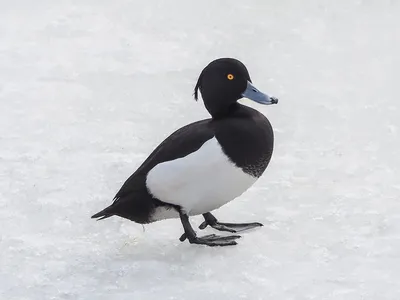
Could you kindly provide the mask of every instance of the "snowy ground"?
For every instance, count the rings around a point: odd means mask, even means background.
[[[369,299],[400,299],[400,172],[399,140],[400,114],[398,82],[400,75],[400,3],[396,1],[311,1],[182,1],[77,1],[11,1],[1,0],[0,17],[0,299],[100,299],[137,300],[160,299]],[[215,212],[224,221],[261,221],[266,227],[244,234],[236,248],[210,248],[180,243],[181,225],[176,219],[144,227],[117,217],[95,223],[90,216],[110,203],[117,189],[160,141],[180,126],[207,116],[202,104],[192,100],[192,91],[199,72],[209,61],[222,56],[236,57],[245,62],[257,87],[280,98],[279,106],[256,107],[268,116],[276,132],[276,151],[266,173],[246,195]],[[199,225],[201,218],[196,217],[192,223]]]

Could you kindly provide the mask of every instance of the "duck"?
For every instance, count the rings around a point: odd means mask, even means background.
[[[239,103],[239,99],[246,98],[262,105],[278,104],[278,99],[260,91],[253,84],[246,66],[238,59],[226,57],[213,60],[201,71],[194,89],[194,97],[197,102],[200,93],[204,105],[211,117],[191,123],[175,131],[156,147],[138,168],[124,183],[115,196],[111,204],[91,217],[100,221],[114,215],[141,224],[147,224],[172,218],[180,219],[184,232],[178,239],[182,242],[186,240],[191,244],[210,246],[227,246],[236,245],[242,231],[262,226],[260,222],[244,223],[227,223],[219,222],[212,212],[240,196],[252,186],[263,174],[270,162],[274,146],[274,133],[271,124],[265,115],[253,108]],[[198,236],[191,224],[190,217],[202,214],[204,221],[199,227],[200,231],[208,226],[216,230],[228,232],[231,235],[217,235],[213,234]]]

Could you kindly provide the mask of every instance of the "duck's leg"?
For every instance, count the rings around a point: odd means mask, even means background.
[[[228,246],[237,244],[236,239],[241,237],[237,235],[227,236],[217,236],[214,234],[201,237],[197,237],[197,236],[190,223],[188,215],[180,210],[180,218],[185,231],[179,240],[183,242],[187,238],[191,244],[200,244],[210,246]]]
[[[263,226],[263,224],[257,222],[249,223],[224,223],[218,222],[218,221],[209,211],[208,213],[204,213],[203,216],[205,220],[199,227],[201,229],[205,229],[208,225],[217,230],[222,231],[226,231],[230,232],[235,233],[250,229],[257,227]]]

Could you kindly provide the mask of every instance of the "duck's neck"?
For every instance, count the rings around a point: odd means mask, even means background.
[[[229,117],[239,110],[243,105],[240,104],[236,102],[226,107],[215,112],[210,112],[210,115],[211,113],[213,119],[220,119]]]

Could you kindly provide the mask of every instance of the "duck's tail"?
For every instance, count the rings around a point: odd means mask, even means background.
[[[108,218],[114,215],[113,209],[111,204],[111,206],[110,206],[95,214],[90,218],[99,218],[98,221],[101,220]]]

